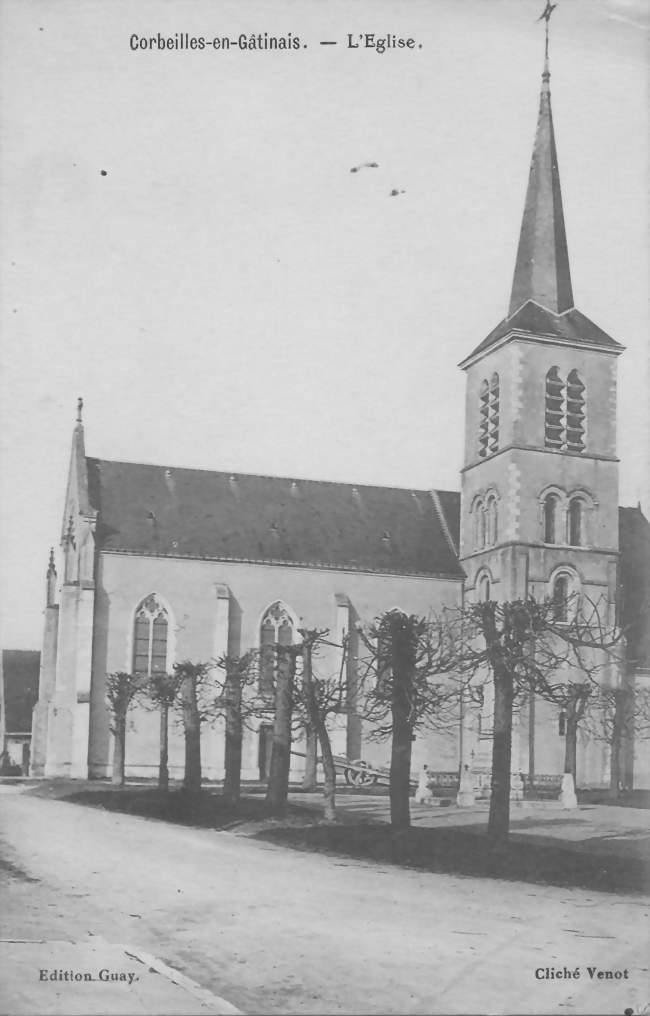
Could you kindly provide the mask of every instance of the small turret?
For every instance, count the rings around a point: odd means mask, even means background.
[[[57,578],[57,573],[54,556],[54,551],[51,547],[46,578],[46,607],[56,606]]]

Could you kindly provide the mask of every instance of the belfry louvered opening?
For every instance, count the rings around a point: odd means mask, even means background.
[[[487,380],[484,380],[481,385],[480,392],[479,419],[479,455],[484,458],[487,454],[488,448],[488,429],[489,425],[488,421],[489,411],[489,386]]]
[[[572,369],[565,383],[559,373],[558,367],[554,366],[548,372],[546,376],[545,403],[545,447],[555,449],[581,453],[585,448],[585,386],[576,369]]]
[[[490,453],[497,452],[499,445],[499,375],[495,372],[492,376],[490,383],[489,394],[489,433],[488,448]]]
[[[487,378],[481,383],[479,399],[479,430],[478,441],[480,458],[497,451],[499,447],[499,375],[495,372],[488,383]]]
[[[557,367],[551,367],[546,376],[545,425],[545,447],[550,448],[562,449],[564,438],[564,403],[565,385],[561,378]]]
[[[575,369],[569,373],[567,383],[566,445],[568,450],[580,452],[584,450],[585,418],[585,386]]]

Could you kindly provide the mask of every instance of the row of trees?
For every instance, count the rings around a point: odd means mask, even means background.
[[[486,602],[446,611],[438,618],[423,618],[391,610],[366,627],[360,625],[337,646],[326,629],[301,629],[297,644],[270,646],[238,656],[225,656],[211,664],[184,662],[175,665],[172,673],[144,677],[122,673],[107,676],[107,695],[115,740],[114,782],[123,783],[127,718],[130,707],[138,700],[160,711],[160,788],[168,789],[167,746],[171,712],[181,717],[185,738],[185,789],[198,793],[201,784],[200,725],[221,717],[225,725],[225,796],[239,798],[243,731],[255,719],[273,712],[273,737],[267,800],[272,813],[280,814],[286,806],[292,742],[299,728],[306,736],[305,784],[315,786],[318,751],[324,771],[324,819],[334,821],[336,774],[328,727],[330,716],[352,708],[368,721],[373,738],[391,740],[390,785],[391,823],[402,829],[410,824],[411,749],[418,729],[448,730],[458,723],[460,710],[479,700],[487,679],[494,684],[492,781],[488,833],[492,845],[501,845],[508,836],[513,712],[534,695],[560,707],[566,724],[566,771],[575,774],[577,733],[581,723],[611,744],[612,788],[619,788],[622,744],[633,727],[639,733],[650,733],[650,697],[627,680],[619,680],[622,632],[604,623],[596,606],[561,612],[572,620],[559,622],[557,604],[530,599],[506,603]],[[270,663],[262,654],[273,654],[273,688],[260,692],[260,666]],[[328,670],[333,648],[340,662],[334,673]],[[347,665],[352,647],[356,653],[352,666]]]

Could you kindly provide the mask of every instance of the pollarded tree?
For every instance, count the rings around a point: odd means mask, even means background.
[[[114,754],[112,776],[112,782],[117,785],[123,786],[125,782],[125,759],[127,720],[128,713],[143,686],[142,678],[138,675],[124,672],[115,672],[106,675],[106,701],[111,717],[111,732],[114,736]]]
[[[609,748],[610,760],[610,793],[617,797],[622,789],[632,789],[625,786],[625,774],[622,759],[625,743],[629,742],[633,745],[635,740],[650,737],[650,688],[643,684],[636,684],[632,675],[625,675],[618,685],[599,687],[592,699],[588,717],[588,730],[594,738],[607,744]]]
[[[195,663],[188,660],[173,665],[173,672],[179,688],[176,703],[181,713],[185,743],[185,764],[183,788],[190,793],[199,793],[201,788],[201,722],[210,715],[208,683],[211,667],[206,663]]]
[[[348,688],[345,672],[348,647],[348,638],[344,639],[343,645],[329,642],[329,629],[300,629],[301,642],[302,667],[295,684],[294,701],[304,729],[313,731],[321,750],[321,758],[324,776],[324,819],[333,823],[336,819],[335,799],[336,785],[336,772],[327,722],[329,716],[341,713],[346,709]],[[334,674],[326,675],[327,665],[321,657],[323,647],[342,649],[340,665]]]
[[[537,601],[533,598],[502,603],[490,601],[467,605],[461,612],[462,624],[454,622],[450,632],[456,643],[453,653],[456,666],[470,683],[483,683],[488,676],[494,684],[494,711],[491,791],[488,837],[492,846],[498,848],[507,840],[509,828],[511,757],[513,707],[533,693],[549,701],[556,702],[567,695],[567,673],[580,674],[579,683],[589,682],[594,689],[609,667],[617,665],[621,632],[603,621],[596,606],[585,600],[581,605],[572,596],[571,603],[559,605],[557,600]]]
[[[178,699],[180,688],[180,676],[176,673],[155,672],[145,679],[144,692],[146,697],[145,702],[158,709],[160,716],[159,760],[158,785],[160,790],[167,791],[169,787],[168,753],[169,735],[169,717],[170,711]]]
[[[564,772],[572,775],[575,787],[577,776],[577,748],[578,730],[585,718],[589,702],[595,689],[593,680],[585,679],[584,680],[570,681],[560,686],[552,699],[560,708],[564,719],[565,753]]]
[[[265,653],[273,652],[276,660],[274,679],[274,714],[273,735],[268,784],[266,798],[271,814],[282,815],[286,808],[288,792],[291,751],[294,686],[297,660],[302,651],[300,646],[279,644],[265,647]]]
[[[406,614],[397,609],[381,615],[368,629],[359,628],[359,633],[367,652],[366,658],[360,662],[361,707],[364,718],[369,721],[376,739],[391,737],[390,787],[391,825],[402,828],[410,826],[410,779],[412,744],[417,730],[422,728],[445,729],[458,722],[462,681],[454,671],[454,650],[462,643],[455,629],[462,619],[435,620]]]
[[[217,662],[214,678],[217,695],[214,700],[212,716],[222,716],[225,723],[225,752],[224,756],[225,772],[223,795],[233,801],[239,800],[241,789],[241,773],[243,730],[246,719],[259,713],[260,709],[267,704],[261,702],[257,693],[259,682],[258,652],[251,650],[241,655],[224,655]]]

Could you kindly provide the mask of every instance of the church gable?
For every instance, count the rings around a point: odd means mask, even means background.
[[[401,574],[441,575],[459,578],[462,574],[450,536],[458,532],[459,494],[436,491],[443,514],[442,519],[431,492],[207,471],[118,462],[88,458],[89,502],[99,514],[98,534],[100,549],[140,554],[279,563]]]

